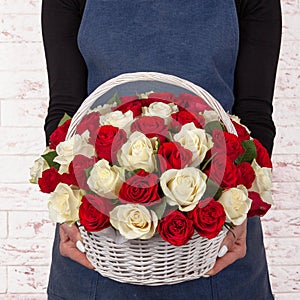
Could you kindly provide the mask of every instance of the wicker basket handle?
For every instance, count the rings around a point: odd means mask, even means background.
[[[101,96],[107,92],[112,88],[121,84],[129,82],[140,81],[160,81],[160,82],[172,84],[179,87],[184,88],[192,92],[196,95],[201,97],[220,117],[229,133],[237,134],[235,129],[228,115],[224,110],[218,101],[204,89],[188,81],[172,75],[165,74],[154,72],[136,72],[134,73],[128,73],[122,74],[105,82],[92,92],[84,101],[76,113],[73,117],[68,132],[66,139],[68,139],[75,134],[76,127],[79,123],[82,118],[87,112],[93,103]]]

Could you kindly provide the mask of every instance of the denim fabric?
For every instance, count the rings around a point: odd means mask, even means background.
[[[191,81],[205,88],[218,99],[226,110],[230,111],[234,100],[233,92],[234,72],[238,47],[238,26],[234,0],[122,0],[88,0],[86,6],[79,34],[79,45],[87,64],[89,73],[89,93],[106,80],[122,73],[141,71],[153,71],[175,75]],[[48,288],[49,300],[61,299],[80,300],[127,300],[131,299],[150,300],[189,300],[193,299],[216,300],[269,300],[274,299],[271,292],[259,218],[255,217],[248,221],[247,244],[248,248],[246,257],[234,263],[214,277],[198,279],[174,285],[167,285],[154,287],[125,284],[114,281],[84,267],[59,254],[59,236],[57,230],[54,244],[50,278]]]
[[[143,71],[153,71],[175,75],[188,80],[205,88],[222,103],[226,111],[230,110],[234,101],[233,92],[234,72],[238,47],[238,26],[234,0],[191,0],[187,1],[169,0],[121,0],[100,0],[94,1],[87,1],[78,39],[80,48],[89,70],[88,87],[90,93],[100,84],[111,78],[123,73]]]

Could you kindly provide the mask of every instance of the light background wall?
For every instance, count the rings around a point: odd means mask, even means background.
[[[47,82],[43,50],[41,41],[40,18],[41,0],[0,0],[0,207],[0,299],[46,299],[46,290],[54,225],[48,219],[46,208],[46,197],[39,193],[37,187],[28,183],[29,169],[33,161],[44,148],[43,124],[47,108]],[[283,18],[283,39],[274,102],[274,117],[277,127],[277,133],[273,158],[274,168],[274,196],[276,205],[263,219],[267,255],[270,266],[270,274],[273,290],[278,300],[293,300],[300,299],[300,143],[299,135],[300,129],[300,55],[300,0],[282,0]]]

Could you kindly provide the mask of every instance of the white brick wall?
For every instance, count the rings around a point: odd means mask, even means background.
[[[44,300],[46,289],[54,224],[48,221],[46,209],[46,197],[38,192],[38,187],[28,184],[28,171],[34,159],[44,148],[43,124],[47,108],[47,86],[45,64],[41,42],[40,15],[41,0],[0,0],[0,137],[0,192],[0,299]],[[300,200],[300,142],[299,138],[300,126],[300,54],[300,0],[282,0],[283,16],[283,40],[275,93],[274,117],[277,127],[277,133],[273,159],[274,165],[274,198],[277,205],[263,219],[267,254],[270,268],[272,286],[277,300],[293,300],[300,299]]]

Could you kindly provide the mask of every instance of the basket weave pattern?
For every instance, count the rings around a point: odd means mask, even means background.
[[[166,242],[157,234],[149,240],[129,240],[122,244],[118,244],[112,239],[105,236],[101,236],[101,232],[97,233],[87,233],[83,226],[79,226],[80,230],[85,245],[87,257],[98,272],[104,276],[120,282],[143,285],[155,285],[174,284],[199,278],[212,268],[215,262],[220,245],[226,234],[227,230],[223,229],[218,236],[212,239],[203,238],[196,232],[190,241],[186,244],[180,247],[172,245]],[[229,132],[236,134],[235,129],[229,117],[218,102],[207,92],[200,87],[190,82],[171,75],[152,72],[141,72],[135,73],[123,74],[106,82],[97,88],[83,103],[73,118],[66,139],[73,136],[76,130],[76,126],[96,100],[112,88],[125,83],[140,80],[158,81],[175,85],[186,89],[199,96],[207,102],[218,114]]]
[[[88,259],[99,273],[104,276],[120,282],[134,284],[154,286],[168,284],[174,284],[189,280],[197,279],[202,276],[213,267],[220,245],[226,234],[226,230],[222,230],[218,236],[212,239],[201,238],[197,232],[188,243],[180,247],[174,246],[166,242],[158,235],[156,235],[148,241],[138,240],[130,240],[122,244],[117,244],[111,239],[101,236],[101,232],[98,234],[88,233],[81,225],[80,230],[85,246]]]

